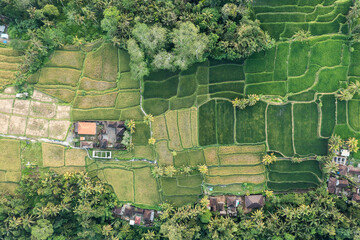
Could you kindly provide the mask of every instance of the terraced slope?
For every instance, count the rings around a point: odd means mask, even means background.
[[[278,40],[285,40],[292,37],[299,30],[309,31],[313,36],[334,33],[348,33],[348,27],[346,24],[346,16],[352,3],[352,0],[275,0],[271,1],[265,0],[254,0],[254,10],[256,18],[261,21],[261,28],[269,32],[272,37]]]
[[[14,83],[15,79],[15,74],[17,71],[19,66],[23,59],[20,52],[14,50],[9,48],[0,48],[0,90],[3,90],[5,86]]]

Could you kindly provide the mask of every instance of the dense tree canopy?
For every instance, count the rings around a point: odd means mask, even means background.
[[[124,0],[118,1],[100,0],[77,1],[73,0],[3,0],[0,4],[0,14],[5,17],[4,21],[10,24],[9,32],[11,37],[30,41],[31,54],[38,58],[28,58],[30,66],[26,66],[26,71],[35,72],[50,50],[65,44],[75,44],[93,40],[104,37],[121,47],[129,50],[132,58],[132,72],[135,78],[139,79],[148,74],[150,70],[165,69],[174,70],[179,69],[183,70],[195,62],[203,61],[207,57],[219,59],[240,59],[272,46],[272,41],[268,34],[261,30],[258,22],[251,19],[251,0],[235,0],[221,1],[207,0],[203,1],[169,0],[153,1],[143,0]],[[19,42],[15,42],[14,46],[20,47]]]

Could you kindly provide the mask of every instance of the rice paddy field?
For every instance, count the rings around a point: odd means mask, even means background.
[[[131,77],[128,53],[104,42],[84,46],[76,50],[55,50],[40,71],[28,79],[38,91],[57,99],[56,106],[68,107],[68,121],[102,120],[135,120],[136,128],[132,138],[134,146],[133,151],[113,151],[114,160],[93,160],[80,150],[47,143],[28,145],[20,140],[21,153],[12,153],[20,156],[21,167],[29,162],[46,170],[51,169],[60,172],[80,170],[89,172],[89,176],[103,180],[112,186],[120,201],[155,208],[162,202],[169,202],[177,206],[195,202],[204,194],[257,194],[269,189],[277,192],[316,188],[323,180],[320,163],[313,157],[327,154],[328,138],[335,133],[345,138],[354,137],[360,140],[360,98],[357,94],[351,101],[340,101],[336,96],[337,91],[360,78],[359,58],[360,44],[350,42],[345,17],[351,5],[352,0],[254,0],[253,7],[254,15],[260,22],[260,26],[276,41],[273,47],[237,61],[222,61],[210,59],[193,65],[185,71],[162,71],[152,72],[141,81],[136,81]],[[1,129],[5,134],[20,132],[25,136],[41,132],[36,128],[44,112],[48,115],[62,113],[40,100],[22,108],[22,102],[16,102],[1,95],[0,116],[13,114],[15,126]],[[200,165],[208,166],[208,172],[204,177],[195,170],[189,175],[179,173],[172,177],[162,176],[154,179],[150,171],[156,166],[164,167],[172,165],[179,171],[188,166],[195,169]],[[245,97],[251,94],[260,95],[260,101],[242,110],[233,106],[231,100]],[[14,170],[0,169],[1,184],[16,184],[16,177],[6,178],[6,172],[22,172],[20,166]],[[262,156],[273,151],[281,160],[266,167],[261,162]],[[291,39],[298,30],[310,31],[311,36],[302,42]],[[17,62],[22,57],[10,55],[5,50],[0,52],[0,60]],[[20,124],[22,115],[34,118],[26,128]],[[154,120],[150,125],[144,124],[143,117],[149,114],[154,115]],[[290,162],[293,157],[308,159],[298,163]],[[155,139],[155,145],[149,145],[148,141],[151,137]],[[29,109],[29,113],[23,113],[20,109]],[[354,154],[354,158],[360,159],[360,154]],[[48,138],[57,138],[43,134]]]

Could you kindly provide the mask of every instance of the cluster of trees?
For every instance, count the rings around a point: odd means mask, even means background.
[[[159,166],[152,168],[152,173],[153,177],[158,178],[163,176],[172,177],[176,176],[177,175],[190,175],[197,172],[201,174],[202,175],[206,175],[208,172],[208,167],[205,165],[200,165],[196,167],[185,166],[181,168],[176,168],[172,165],[167,165],[169,166]]]
[[[281,195],[275,195],[270,191],[266,192],[266,204],[264,208],[245,214],[240,206],[238,209],[238,216],[233,218],[221,217],[216,213],[210,212],[206,207],[208,201],[205,196],[198,204],[175,208],[166,203],[161,205],[163,213],[155,222],[153,228],[132,227],[126,222],[114,217],[111,212],[114,206],[119,205],[113,192],[105,183],[89,178],[85,173],[75,173],[60,175],[51,172],[39,174],[35,169],[24,176],[15,195],[4,193],[0,194],[0,239],[53,239],[57,240],[68,239],[175,239],[298,239],[336,239],[353,239],[360,231],[360,205],[354,202],[347,202],[343,199],[328,194],[324,187],[304,194],[293,193]]]
[[[121,0],[117,1],[105,0],[90,0],[86,1],[68,0],[2,0],[0,4],[0,14],[10,25],[10,37],[29,41],[28,45],[16,40],[14,44],[17,48],[30,48],[32,53],[27,59],[29,63],[25,67],[32,72],[37,70],[49,51],[57,47],[67,44],[82,44],[103,37],[128,50],[131,56],[131,68],[134,78],[141,79],[152,70],[163,69],[174,70],[179,69],[184,70],[192,63],[202,61],[208,57],[219,59],[239,59],[272,46],[273,42],[269,35],[260,29],[258,21],[253,20],[251,8],[251,0],[196,0],[192,1],[182,0]]]
[[[345,89],[340,89],[338,93],[337,92],[337,96],[340,100],[344,101],[348,101],[351,100],[354,96],[356,94],[360,94],[360,83],[357,79],[355,82],[351,82]]]
[[[244,109],[248,106],[253,106],[260,100],[260,96],[259,96],[255,94],[250,94],[252,95],[247,95],[247,98],[243,98],[239,99],[240,98],[235,98],[233,101],[232,99],[232,103],[234,107],[238,107],[240,109]]]

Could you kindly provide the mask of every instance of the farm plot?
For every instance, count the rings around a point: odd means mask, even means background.
[[[0,102],[2,105],[0,108],[0,118],[3,124],[0,128],[0,133],[4,134],[28,136],[38,138],[40,137],[60,140],[64,140],[67,135],[68,130],[70,126],[70,106],[64,106],[57,103],[57,100],[47,95],[35,90],[32,99],[27,100],[15,99],[15,93],[5,93],[0,95]],[[7,88],[4,92],[9,92]]]
[[[250,191],[252,193],[258,193],[263,191],[266,178],[265,173],[265,168],[261,162],[261,157],[265,150],[265,146],[262,144],[258,145],[247,145],[241,146],[237,145],[206,148],[204,149],[204,153],[206,164],[209,165],[209,171],[207,177],[206,175],[205,183],[213,188],[214,193],[235,194],[239,192],[245,193],[246,191]],[[246,187],[248,183],[250,187]]]
[[[320,168],[320,162],[313,160],[305,160],[299,163],[294,163],[289,160],[280,160],[272,164],[267,167],[268,173],[268,180],[267,185],[271,190],[276,191],[286,191],[298,189],[304,189],[315,188],[321,183],[322,179],[322,172]]]
[[[350,0],[323,1],[288,1],[286,2],[277,0],[273,1],[262,1],[254,1],[254,9],[256,18],[260,20],[261,24],[261,28],[269,32],[270,35],[276,39],[282,39],[280,40],[291,38],[298,30],[310,31],[312,35],[319,35],[342,32],[347,34],[348,30],[346,23],[346,16],[352,3]]]
[[[13,193],[17,185],[21,178],[21,171],[20,148],[20,141],[16,140],[0,139],[0,149],[2,153],[0,157],[0,190],[6,190]]]
[[[15,50],[13,50],[9,48],[0,48],[0,91],[4,90],[4,89],[7,85],[12,84],[15,82],[15,75],[21,62],[23,61],[23,58],[21,53]]]

